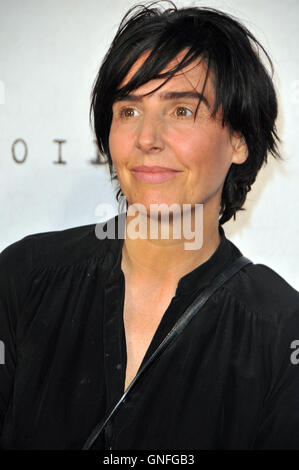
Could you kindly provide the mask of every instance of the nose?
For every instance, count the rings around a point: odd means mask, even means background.
[[[144,115],[142,119],[139,121],[139,125],[137,134],[136,145],[142,152],[147,153],[157,153],[164,149],[164,143],[162,135],[162,124],[159,118],[155,115]]]

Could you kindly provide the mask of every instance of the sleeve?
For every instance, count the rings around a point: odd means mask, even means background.
[[[266,338],[264,347],[267,352],[267,359],[266,363],[270,373],[270,378],[268,390],[264,399],[264,405],[260,425],[254,445],[254,449],[277,450],[299,450],[299,300],[298,305],[287,310],[284,313],[277,316],[273,324],[267,326]]]
[[[23,306],[26,289],[26,282],[31,265],[31,257],[28,250],[29,236],[10,245],[0,253],[0,449],[1,447],[1,436],[6,412],[13,390],[14,378],[17,361],[16,341],[17,323],[18,316]]]

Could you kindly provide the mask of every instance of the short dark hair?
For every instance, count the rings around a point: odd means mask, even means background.
[[[117,179],[109,149],[109,136],[112,119],[112,105],[116,98],[122,97],[152,79],[166,77],[166,79],[158,89],[178,71],[199,57],[207,62],[206,80],[210,67],[213,72],[213,81],[215,92],[215,105],[210,118],[215,118],[218,107],[222,106],[222,126],[227,126],[229,130],[241,134],[245,140],[248,150],[248,157],[243,164],[232,164],[227,174],[222,191],[219,223],[223,224],[242,209],[247,193],[251,188],[263,163],[267,163],[267,155],[269,151],[275,158],[283,159],[278,150],[279,138],[276,131],[277,99],[272,79],[274,71],[272,61],[263,47],[250,31],[235,18],[216,9],[204,7],[191,7],[179,8],[171,1],[166,2],[171,4],[171,8],[162,10],[156,2],[135,5],[127,11],[103,60],[93,86],[89,119],[93,115],[93,125],[100,154],[109,166],[111,181]],[[121,83],[137,59],[146,51],[150,51],[149,55],[140,68],[126,85],[119,89]],[[169,62],[180,52],[187,48],[188,52],[176,67],[166,73],[160,73]],[[260,58],[260,51],[263,52],[271,68],[271,76]],[[117,202],[123,194],[118,182]]]

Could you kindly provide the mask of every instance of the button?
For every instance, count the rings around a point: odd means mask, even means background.
[[[116,369],[118,370],[122,369],[122,365],[120,363],[116,365]]]

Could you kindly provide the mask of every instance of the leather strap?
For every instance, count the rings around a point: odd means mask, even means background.
[[[205,304],[215,291],[221,287],[224,283],[244,267],[249,264],[253,264],[251,260],[243,256],[240,256],[229,266],[222,272],[216,276],[212,282],[188,307],[167,335],[147,361],[139,371],[131,382],[122,396],[107,416],[103,420],[94,427],[81,450],[89,450],[101,432],[119,408],[122,403],[124,403],[127,396],[140,378],[153,362],[159,357],[169,344],[179,336],[187,325]]]

